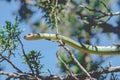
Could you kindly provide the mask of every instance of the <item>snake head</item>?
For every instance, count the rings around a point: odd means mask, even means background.
[[[33,38],[35,37],[33,33],[30,33],[26,35],[25,34],[24,39],[29,40],[35,39]]]
[[[34,40],[43,39],[40,33],[30,33],[26,35],[25,34],[24,39],[29,40]]]

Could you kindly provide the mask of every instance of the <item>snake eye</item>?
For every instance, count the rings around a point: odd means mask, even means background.
[[[33,33],[30,33],[26,36],[33,36]]]
[[[27,35],[32,35],[30,33]]]
[[[32,35],[32,33],[29,33],[28,36]]]

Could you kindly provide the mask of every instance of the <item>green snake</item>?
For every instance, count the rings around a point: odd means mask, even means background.
[[[120,53],[120,46],[115,45],[111,46],[97,46],[89,45],[82,43],[80,43],[67,37],[60,35],[45,33],[41,33],[33,34],[35,33],[31,33],[26,35],[25,34],[24,39],[29,40],[35,40],[44,39],[54,41],[58,41],[59,39],[64,43],[67,45],[68,45],[80,51],[80,52],[93,54],[106,55],[119,55]]]

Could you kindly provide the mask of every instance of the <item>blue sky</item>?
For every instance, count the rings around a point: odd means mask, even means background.
[[[24,47],[26,52],[33,50],[37,50],[41,52],[43,57],[41,61],[42,61],[41,64],[44,64],[44,70],[50,69],[49,70],[53,73],[57,73],[59,69],[57,67],[56,69],[56,64],[58,60],[57,61],[56,55],[56,51],[59,50],[58,44],[55,42],[53,42],[45,40],[29,41],[24,40],[23,37],[26,34],[31,32],[30,27],[30,26],[24,23],[20,23],[19,27],[22,27],[20,28],[25,30],[24,31],[21,36],[22,42],[23,40]],[[16,11],[19,7],[18,8],[19,3],[17,2],[6,3],[4,0],[2,1],[0,1],[0,29],[5,23],[5,21],[9,21],[14,22],[15,16],[13,16],[13,13],[10,13]],[[118,39],[117,39],[115,34],[111,33],[112,36],[113,34],[113,39],[110,40],[110,38],[106,38],[106,35],[104,34],[100,35],[98,33],[98,36],[100,36],[101,40],[100,45],[112,45],[113,43],[118,41]],[[15,53],[19,52],[18,53],[20,54],[16,54],[18,55],[17,58],[12,57],[12,61],[21,69],[26,71],[27,68],[28,67],[22,64],[21,63],[21,58],[23,58],[19,56],[21,56],[21,52],[20,50]],[[120,56],[113,56],[113,57],[107,60],[103,65],[104,66],[108,66],[110,61],[112,61],[112,65],[115,66],[119,66],[120,64]],[[5,62],[1,65],[1,66],[5,68],[4,70],[7,71],[11,71],[9,72],[13,71],[12,67]],[[41,16],[40,13],[37,13],[33,18],[33,20],[39,16]],[[94,38],[91,40],[94,45],[94,43],[95,39]],[[96,57],[96,55],[93,55],[93,57]],[[117,11],[116,9],[115,11]],[[110,22],[112,22],[111,20]],[[114,24],[115,26],[115,23]]]

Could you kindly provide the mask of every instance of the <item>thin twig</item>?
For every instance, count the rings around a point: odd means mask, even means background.
[[[69,72],[69,73],[75,80],[79,80],[73,73],[69,68],[67,64],[63,61],[57,51],[56,54],[57,58],[61,61]]]
[[[100,1],[101,4],[102,2],[102,5],[107,9],[108,13],[110,10],[107,6],[103,1]]]
[[[19,72],[22,73],[22,71],[13,64],[10,60],[5,57],[0,53],[0,56],[5,60],[15,69]]]
[[[105,3],[102,1],[100,1],[102,4],[107,10],[111,15],[112,13]],[[112,15],[110,16],[109,17],[104,23],[105,23],[111,19],[112,17]],[[104,17],[105,17],[105,16],[104,15]]]
[[[106,16],[116,16],[120,15],[120,12],[116,12],[112,13],[114,12],[109,12],[107,13],[103,11],[95,9],[92,9],[88,7],[83,5],[79,5],[80,7],[88,9],[90,11],[97,12],[103,14],[104,18]]]
[[[79,67],[82,71],[86,73],[87,77],[88,76],[91,80],[92,78],[88,72],[86,70],[79,62],[75,57],[68,47],[66,47],[64,43],[61,41],[59,41],[60,45],[67,51],[74,61]]]
[[[34,74],[34,70],[33,70],[31,65],[30,64],[29,59],[25,53],[24,47],[22,42],[19,37],[17,37],[22,49],[23,54],[26,59],[27,64],[32,72],[33,76]]]
[[[59,34],[58,27],[58,23],[57,14],[57,10],[55,10],[58,5],[58,0],[56,0],[55,8],[54,11],[55,9],[54,15],[55,21],[56,33],[57,34]]]

